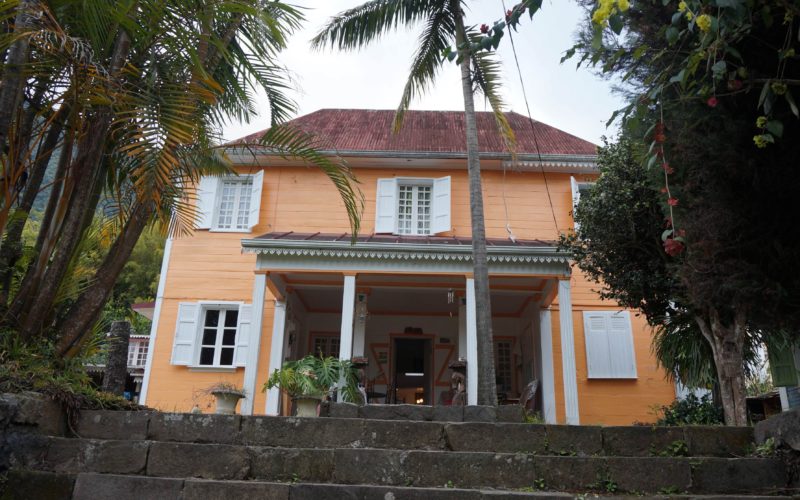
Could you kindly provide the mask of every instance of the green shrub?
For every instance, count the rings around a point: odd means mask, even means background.
[[[722,425],[724,421],[723,413],[722,409],[714,405],[709,396],[705,395],[699,398],[693,394],[689,394],[684,400],[676,400],[670,405],[661,407],[657,410],[658,418],[656,425],[667,426],[696,425]]]

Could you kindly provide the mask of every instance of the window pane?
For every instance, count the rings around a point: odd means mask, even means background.
[[[417,206],[417,234],[424,234],[422,235],[430,234],[430,220],[431,198],[431,186],[417,186],[418,193]]]
[[[199,365],[213,365],[214,353],[214,348],[205,347],[201,349],[200,360]]]
[[[206,310],[205,327],[216,327],[219,323],[219,318],[220,310]]]
[[[497,384],[500,390],[505,391],[510,391],[512,388],[512,372],[511,349],[511,342],[502,341],[494,343],[496,360],[496,374]]]
[[[223,181],[222,186],[222,190],[217,221],[217,227],[224,229],[228,229],[232,227],[232,224],[234,212],[234,205],[236,197],[236,185],[235,181]]]
[[[413,202],[413,186],[404,185],[399,186],[398,205],[398,234],[412,234]]]
[[[223,334],[222,345],[231,346],[235,345],[236,331],[235,329],[225,329]]]
[[[246,229],[249,225],[249,217],[250,205],[252,190],[252,184],[251,180],[246,182],[241,182],[239,186],[239,203],[237,209],[236,225],[237,229]]]
[[[221,351],[220,361],[220,365],[226,366],[233,365],[234,348],[222,348]]]
[[[236,328],[238,319],[238,310],[226,310],[225,315],[224,326],[227,328]]]
[[[216,339],[217,330],[212,328],[206,328],[203,332],[202,346],[203,345],[211,346],[215,345]]]

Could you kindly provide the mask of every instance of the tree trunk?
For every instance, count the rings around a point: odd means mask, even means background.
[[[108,336],[109,350],[103,379],[102,390],[119,396],[123,396],[127,375],[127,362],[130,338],[131,324],[126,321],[114,321],[111,326],[110,332]]]
[[[57,350],[60,356],[70,357],[76,353],[84,337],[97,320],[110,295],[119,274],[127,262],[140,236],[150,220],[154,212],[150,204],[137,204],[133,210],[123,230],[112,245],[100,266],[97,270],[91,287],[87,288],[78,298],[64,319],[60,321],[57,329],[60,336],[58,343]]]
[[[17,111],[22,98],[22,90],[26,80],[23,75],[23,68],[28,58],[29,48],[29,40],[27,36],[19,36],[13,44],[8,49],[7,59],[4,63],[3,79],[0,85],[0,150],[5,148],[8,135],[14,115]],[[14,29],[17,34],[27,31],[32,23],[32,12],[35,0],[22,0],[18,6],[14,25]],[[8,171],[3,175],[11,175]]]
[[[465,109],[466,138],[468,165],[472,238],[472,253],[474,268],[477,332],[478,368],[478,405],[497,406],[497,396],[493,344],[492,320],[485,230],[480,167],[478,138],[470,64],[469,48],[459,48],[461,60],[460,68]],[[456,25],[456,42],[459,47],[465,42],[466,36],[460,2],[453,1]]]
[[[744,309],[740,308],[736,310],[731,324],[726,325],[721,320],[716,309],[710,307],[708,318],[696,317],[697,322],[704,336],[711,346],[718,377],[720,396],[724,413],[726,426],[747,426],[746,389],[744,374],[744,360],[743,356],[746,331],[746,322]]]

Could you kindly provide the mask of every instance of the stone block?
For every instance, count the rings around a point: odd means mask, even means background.
[[[360,484],[366,481],[375,485],[404,485],[407,481],[404,465],[408,452],[395,450],[363,449],[336,449],[334,453],[334,473],[333,482],[341,484]]]
[[[312,500],[327,499],[348,500],[370,500],[375,499],[396,500],[478,500],[482,498],[481,492],[473,490],[433,488],[414,488],[383,486],[320,484],[293,484],[291,488],[291,500]]]
[[[518,488],[533,485],[536,478],[533,456],[522,454],[504,454],[469,452],[448,453],[413,451],[409,453],[404,463],[409,483],[415,486],[470,488]]]
[[[684,427],[690,455],[697,456],[736,457],[746,455],[752,450],[754,438],[753,427],[702,426]],[[800,434],[800,426],[796,431]],[[800,446],[800,437],[797,442]]]
[[[618,457],[608,457],[606,461],[608,468],[608,479],[614,482],[619,490],[625,492],[633,492],[656,493],[660,491],[682,492],[688,490],[691,484],[691,471],[689,460],[685,458],[660,458]]]
[[[325,482],[330,481],[334,470],[334,452],[330,449],[272,448],[251,447],[250,451],[251,455],[251,467],[250,476],[258,480],[275,481],[296,481]]]
[[[386,421],[365,421],[366,446],[373,448],[406,449],[439,450],[447,449],[444,433],[444,424],[436,422]]]
[[[90,472],[116,474],[138,474],[145,470],[150,443],[146,441],[125,441],[95,440],[68,438],[51,438],[43,468],[58,472]]]
[[[429,421],[433,419],[433,407],[429,406],[404,404],[372,404],[362,406],[358,408],[358,413],[361,418],[381,420],[398,420],[421,421]]]
[[[547,453],[561,455],[591,456],[602,453],[603,438],[602,438],[601,427],[591,426],[546,425],[547,447]]]
[[[162,477],[177,477],[188,478],[195,477],[207,479],[243,479],[248,476],[250,469],[250,456],[246,448],[227,445],[152,442],[149,457],[147,464],[147,475]]]
[[[480,498],[483,500],[506,500],[504,499],[516,500],[522,498],[535,498],[539,500],[558,500],[580,498],[571,493],[545,492],[516,492],[496,490],[485,490],[480,492],[481,494]]]
[[[545,426],[529,424],[515,424],[503,423],[493,424],[465,422],[445,425],[446,438],[450,448],[455,451],[480,451],[506,453],[523,453],[540,454],[546,452],[546,435]]]
[[[682,427],[629,426],[621,427],[602,427],[603,450],[606,456],[637,456],[641,457],[652,456],[660,456],[663,452],[668,456],[673,456],[676,450],[688,453],[688,448]]]
[[[0,472],[12,468],[19,468],[36,467],[44,460],[51,438],[37,432],[30,427],[20,427],[13,424],[0,434]]]
[[[328,416],[334,418],[359,418],[359,405],[343,402],[345,403],[329,402]]]
[[[514,404],[515,405],[501,405],[496,407],[496,422],[519,423],[525,423],[525,412],[522,406]]]
[[[800,451],[800,408],[796,408],[771,417],[763,421],[757,423],[754,430],[754,436],[757,443],[762,445],[768,438],[774,438],[776,445],[788,447],[796,451]]]
[[[239,443],[248,445],[308,448],[358,447],[365,446],[364,420],[358,419],[273,417],[249,417],[243,419],[241,432],[238,438]]]
[[[694,493],[703,493],[754,494],[763,493],[767,494],[785,487],[787,483],[786,471],[783,463],[777,459],[749,458],[732,459],[714,458],[703,458],[692,461],[692,485],[690,491]]]
[[[463,422],[464,406],[446,406],[438,405],[433,407],[432,420],[439,422]]]
[[[491,406],[465,406],[463,420],[465,422],[496,422],[497,420],[496,408]]]
[[[41,394],[33,392],[25,392],[16,394],[5,393],[0,395],[0,428],[15,425],[29,427],[40,433],[53,436],[64,436],[66,431],[66,418],[65,413],[59,404],[51,399]]]
[[[181,493],[184,481],[181,479],[132,476],[89,474],[79,474],[76,480],[72,500],[95,500],[102,499],[125,500],[161,500],[181,498]]]
[[[260,500],[289,500],[290,485],[284,484],[249,481],[216,481],[196,479],[186,479],[184,483],[182,500],[229,500],[251,498],[256,498]]]
[[[585,490],[594,486],[599,479],[603,479],[607,473],[605,459],[593,457],[553,456],[535,456],[533,459],[537,480],[542,480],[547,490]]]
[[[5,482],[0,485],[0,500],[17,500],[22,498],[41,500],[60,500],[72,497],[75,480],[75,474],[70,474],[23,470],[12,470],[7,473]]]
[[[97,411],[85,410],[80,412],[74,430],[75,434],[82,438],[124,440],[142,440],[147,439],[147,430],[151,412],[125,411]]]
[[[159,413],[154,413],[150,419],[148,431],[148,438],[157,441],[175,441],[201,443],[220,443],[227,444],[237,442],[241,424],[241,417],[237,415]]]

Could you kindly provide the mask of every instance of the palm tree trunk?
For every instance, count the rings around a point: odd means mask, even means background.
[[[139,238],[153,214],[153,210],[150,204],[137,204],[130,216],[123,230],[114,242],[97,271],[91,286],[80,295],[66,317],[60,321],[57,329],[60,335],[57,350],[60,356],[72,357],[78,349],[85,335],[91,328],[98,317],[110,295],[119,274],[127,262]]]
[[[3,80],[0,84],[0,149],[5,147],[14,114],[16,113],[22,97],[22,91],[25,81],[23,74],[23,68],[28,58],[29,48],[29,41],[27,36],[20,36],[8,49],[7,58],[4,62]],[[33,7],[36,2],[32,0],[23,0],[17,7],[17,14],[15,19],[14,28],[17,34],[25,32],[31,26],[33,17],[32,13]],[[10,174],[4,171],[4,175]]]
[[[472,253],[474,265],[474,274],[476,305],[478,363],[478,404],[483,405],[496,406],[497,402],[493,344],[492,321],[483,205],[477,128],[470,65],[469,48],[459,48],[461,60],[460,68],[465,109],[466,139],[467,148],[472,238]],[[457,45],[461,47],[466,39],[466,32],[463,22],[463,14],[460,8],[460,2],[454,2],[455,11]]]

